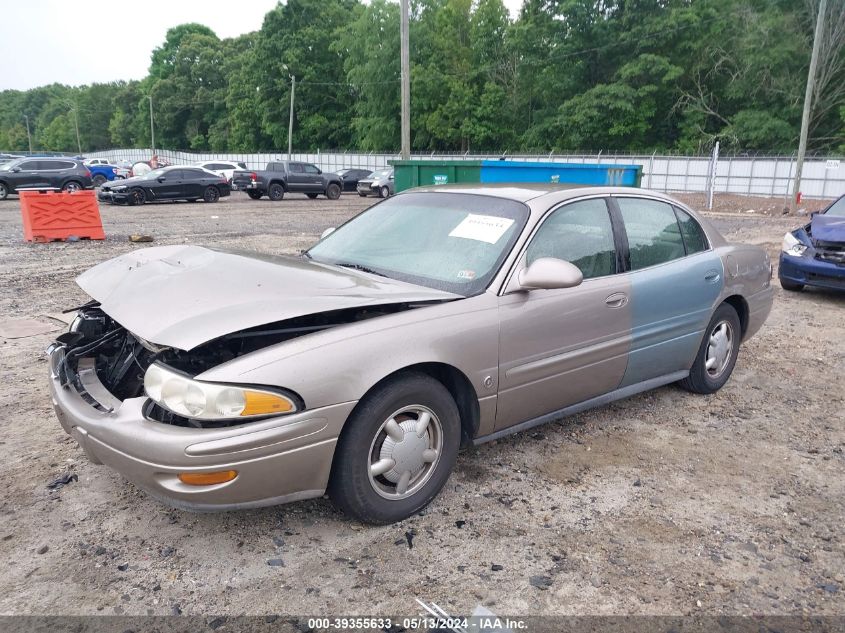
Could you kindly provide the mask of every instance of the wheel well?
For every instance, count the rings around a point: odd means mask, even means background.
[[[283,189],[287,192],[287,186],[285,182],[280,180],[271,180],[268,184],[268,189],[269,191],[269,187],[275,184],[281,185]]]
[[[476,435],[480,422],[480,409],[476,392],[466,375],[458,369],[448,364],[436,362],[427,362],[408,366],[387,375],[369,389],[368,394],[386,381],[406,372],[417,372],[426,374],[438,381],[449,391],[455,401],[459,411],[461,426],[461,446],[468,446]]]
[[[741,295],[733,295],[726,298],[723,302],[732,306],[736,311],[740,320],[742,338],[744,337],[748,329],[749,315],[749,309],[746,301]]]

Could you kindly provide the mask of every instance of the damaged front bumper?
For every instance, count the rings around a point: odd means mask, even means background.
[[[839,290],[845,290],[845,263],[839,263],[822,259],[816,256],[816,249],[808,248],[804,255],[800,256],[789,255],[782,252],[779,259],[779,278],[793,283]]]
[[[49,348],[51,399],[63,429],[75,439],[92,462],[109,466],[152,495],[174,506],[196,510],[224,510],[271,505],[322,496],[327,486],[336,442],[341,428],[356,403],[350,402],[285,416],[269,418],[238,426],[213,429],[202,429],[179,427],[148,419],[144,414],[149,400],[144,396],[121,401],[114,397],[99,380],[93,367],[81,361],[73,379],[64,383],[60,377],[66,349],[59,344]],[[181,473],[211,473],[234,469],[238,476],[224,483],[200,486],[184,484],[177,476]]]

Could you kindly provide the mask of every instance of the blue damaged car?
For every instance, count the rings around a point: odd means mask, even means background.
[[[810,223],[784,235],[779,262],[779,280],[784,290],[799,291],[806,285],[845,290],[845,196],[842,196],[823,211],[813,214]]]

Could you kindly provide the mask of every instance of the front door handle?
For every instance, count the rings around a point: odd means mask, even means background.
[[[612,308],[620,308],[625,306],[628,302],[628,298],[626,294],[620,292],[612,294],[605,299],[605,303]]]
[[[720,273],[716,270],[709,270],[705,275],[704,280],[711,283],[718,281],[720,278]]]

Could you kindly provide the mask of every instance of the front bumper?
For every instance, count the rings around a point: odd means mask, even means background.
[[[127,192],[101,191],[98,191],[98,200],[101,202],[107,202],[112,204],[127,203],[129,197]]]
[[[335,447],[339,432],[356,402],[344,403],[287,416],[271,418],[235,427],[216,429],[193,429],[174,426],[147,419],[143,413],[146,397],[118,401],[108,393],[93,371],[79,370],[79,387],[61,385],[58,368],[64,357],[64,348],[58,347],[50,351],[50,387],[53,406],[63,429],[75,439],[92,462],[107,465],[153,496],[174,506],[196,510],[221,510],[263,506],[321,496],[327,487]],[[235,469],[239,475],[230,482],[206,486],[187,486],[176,477],[179,472],[211,472]],[[103,411],[91,404],[92,400],[101,404]]]
[[[356,188],[358,193],[361,195],[379,195],[379,190],[374,184],[370,183],[359,183]]]
[[[779,278],[794,283],[840,290],[845,290],[845,265],[816,259],[812,252],[805,253],[805,255],[798,257],[787,255],[781,252],[779,259],[779,269],[778,274]]]

